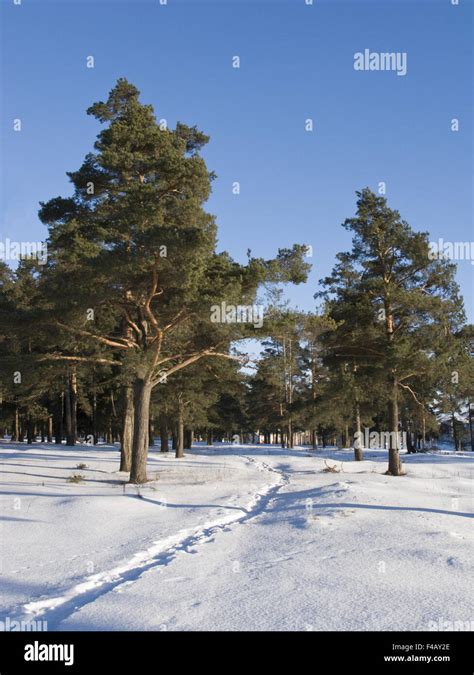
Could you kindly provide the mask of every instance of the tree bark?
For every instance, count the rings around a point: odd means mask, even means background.
[[[146,470],[148,451],[148,437],[150,406],[150,402],[152,389],[152,385],[150,381],[142,379],[135,380],[133,388],[134,414],[134,420],[131,467],[130,478],[130,483],[140,484],[147,482],[147,474]]]
[[[121,446],[120,451],[120,471],[129,472],[131,468],[132,447],[134,426],[134,410],[133,389],[131,385],[125,385],[122,390],[122,421],[120,437]]]

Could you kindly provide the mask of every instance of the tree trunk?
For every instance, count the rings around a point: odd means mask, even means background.
[[[52,443],[53,433],[53,416],[49,414],[47,422],[47,441],[48,443]]]
[[[131,468],[132,447],[134,426],[134,410],[133,389],[131,385],[127,385],[122,388],[122,423],[120,437],[121,446],[120,451],[120,471],[129,472]]]
[[[130,478],[130,483],[140,484],[147,481],[147,475],[146,471],[148,451],[148,431],[149,425],[150,403],[152,388],[152,383],[146,380],[140,379],[135,381],[133,389],[134,413],[134,420],[131,467]]]
[[[360,409],[359,404],[356,400],[355,413],[356,411],[356,432],[358,440],[354,444],[354,449],[355,461],[363,461],[363,450],[362,431],[361,424]]]
[[[311,441],[312,449],[317,449],[318,442],[317,435],[317,431],[314,427],[311,431]]]
[[[184,458],[184,429],[183,406],[181,395],[178,398],[178,404],[177,437],[177,441],[175,457],[178,458]]]
[[[347,423],[346,423],[344,427],[344,447],[346,448],[350,448],[350,444],[349,427]]]
[[[64,394],[64,411],[65,415],[66,437],[66,445],[73,445],[72,438],[72,425],[71,406],[71,402],[68,385]]]
[[[455,416],[453,411],[452,413],[452,417],[453,437],[455,452],[456,450],[457,452],[459,443],[456,425],[456,421]]]
[[[184,448],[186,449],[190,449],[192,448],[193,436],[193,430],[189,429],[185,429],[184,444]]]
[[[474,440],[473,423],[474,411],[471,407],[471,403],[469,401],[468,407],[469,423],[470,435],[471,451],[474,452]]]
[[[20,440],[20,424],[19,407],[17,406],[16,405],[15,410],[14,430],[13,433],[13,440],[17,442]]]
[[[149,447],[155,446],[154,445],[154,423],[150,418],[149,425]]]
[[[392,390],[388,406],[389,410],[388,409],[390,439],[389,444],[389,459],[388,474],[395,476],[401,475],[402,471],[399,449],[399,431],[398,429],[399,423],[397,381],[392,377],[391,384]]]
[[[213,444],[213,434],[212,429],[208,429],[207,434],[207,444],[208,446],[212,446]]]
[[[425,450],[426,448],[426,421],[425,412],[423,409],[422,414],[422,449]]]
[[[168,422],[166,414],[162,413],[160,416],[160,452],[169,452],[168,433]]]
[[[92,428],[93,444],[97,446],[98,438],[98,432],[97,399],[97,395],[95,390],[93,394],[92,415]]]
[[[77,376],[75,368],[69,375],[68,380],[67,389],[65,395],[66,428],[66,444],[70,446],[75,446],[77,439]]]
[[[27,425],[26,423],[27,429],[27,444],[33,444],[34,440],[33,424],[30,416],[28,412],[27,417]]]
[[[55,414],[54,418],[55,432],[54,432],[56,444],[62,444],[63,434],[63,417],[64,397],[64,393],[62,392],[57,396],[57,401],[55,407]]]
[[[75,445],[77,438],[77,373],[75,367],[71,374],[70,381],[71,408],[71,414],[72,430],[73,440],[72,444]]]
[[[412,454],[416,453],[416,448],[414,444],[414,438],[410,422],[407,426],[406,436],[407,440],[407,450],[408,454]]]

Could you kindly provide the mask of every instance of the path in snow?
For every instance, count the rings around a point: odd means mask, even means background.
[[[47,592],[32,593],[29,601],[15,605],[10,618],[47,620],[49,630],[200,630],[204,629],[345,630],[427,630],[443,621],[472,621],[473,523],[473,457],[429,454],[406,457],[407,477],[397,478],[385,476],[386,455],[380,451],[367,453],[368,461],[353,463],[349,452],[329,450],[320,453],[245,446],[241,448],[193,448],[188,465],[163,457],[152,459],[152,467],[161,469],[164,479],[153,487],[161,498],[143,487],[141,499],[135,498],[126,524],[146,527],[168,535],[152,538],[145,547],[133,546],[133,539],[104,562],[98,573],[69,576]],[[193,505],[171,498],[194,487]],[[342,470],[339,474],[323,473],[325,457]],[[211,467],[225,466],[210,480],[205,480]],[[193,523],[183,530],[177,514]],[[95,497],[94,506],[99,509],[105,497]],[[197,466],[203,473],[203,480],[197,480]],[[218,517],[212,517],[212,508],[218,507]],[[167,502],[160,494],[168,492]]]
[[[183,529],[174,536],[154,542],[147,550],[137,552],[130,560],[110,570],[92,575],[59,596],[41,599],[26,603],[23,608],[13,619],[27,621],[34,619],[47,621],[48,630],[53,630],[70,615],[112,590],[118,590],[121,585],[130,584],[140,578],[142,574],[158,567],[168,565],[179,552],[189,553],[193,547],[209,542],[220,530],[228,529],[231,524],[241,524],[255,517],[262,512],[269,501],[287,481],[282,474],[264,463],[245,456],[244,459],[255,464],[257,468],[273,475],[277,478],[260,492],[256,493],[246,508],[237,509],[242,515],[232,513],[193,529]]]

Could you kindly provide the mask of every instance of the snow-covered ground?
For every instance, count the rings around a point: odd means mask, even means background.
[[[139,488],[125,484],[126,475],[118,472],[118,449],[111,446],[59,448],[53,444],[22,445],[1,441],[1,621],[42,620],[52,630],[430,630],[451,622],[474,629],[473,575],[474,454],[445,452],[403,456],[407,476],[396,478],[384,475],[387,461],[386,451],[366,451],[366,462],[352,462],[352,451],[329,449],[312,452],[304,449],[286,450],[273,446],[196,446],[182,460],[151,450],[148,473],[155,480]],[[66,479],[75,473],[84,475],[84,482],[72,483]],[[338,467],[339,473],[325,472],[326,464]]]

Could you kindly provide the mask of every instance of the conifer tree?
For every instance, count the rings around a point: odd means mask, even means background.
[[[388,417],[390,437],[388,474],[400,475],[402,471],[399,453],[399,402],[401,389],[417,398],[412,381],[434,367],[433,353],[439,359],[450,347],[449,337],[462,325],[464,317],[462,304],[454,278],[455,266],[447,260],[431,256],[427,233],[414,232],[397,211],[388,208],[385,197],[379,197],[367,188],[357,193],[357,216],[345,220],[344,227],[353,234],[352,251],[339,256],[339,264],[330,276],[323,281],[327,297],[332,299],[334,308],[344,305],[342,336],[339,353],[342,358],[359,360],[366,355],[373,359],[373,366],[380,375],[388,401]],[[356,333],[343,327],[347,325],[354,326]]]
[[[301,282],[305,279],[308,266],[303,261],[305,246],[281,250],[274,260],[251,259],[246,266],[238,265],[226,254],[215,254],[216,230],[215,219],[202,208],[209,195],[213,178],[199,153],[209,138],[196,128],[179,123],[174,130],[161,127],[156,120],[151,106],[140,103],[138,89],[122,78],[111,91],[107,101],[94,104],[87,112],[106,126],[98,135],[94,153],[89,153],[79,171],[69,173],[75,193],[69,198],[58,197],[41,205],[40,218],[50,226],[49,246],[50,256],[45,274],[44,292],[51,298],[51,312],[57,329],[71,336],[75,351],[70,360],[106,363],[121,371],[124,385],[133,388],[133,432],[130,481],[138,483],[145,481],[151,392],[161,380],[201,360],[212,357],[233,358],[229,351],[229,344],[243,332],[240,326],[223,323],[219,325],[210,323],[210,308],[222,300],[239,304],[253,299],[259,284],[264,280]]]

